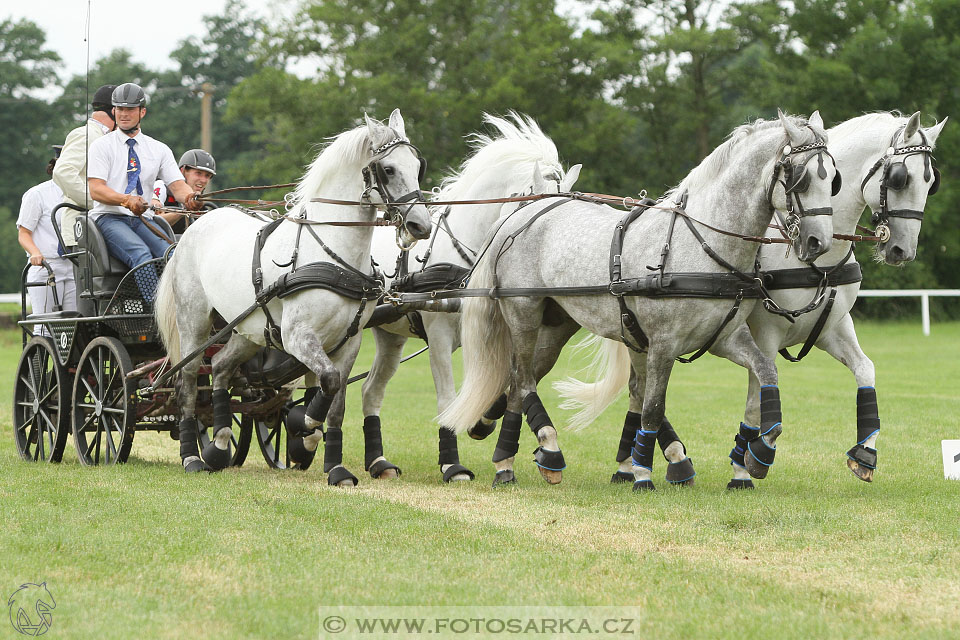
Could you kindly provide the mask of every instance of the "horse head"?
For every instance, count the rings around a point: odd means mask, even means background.
[[[365,116],[370,149],[370,160],[363,172],[368,194],[378,194],[381,202],[386,204],[386,216],[398,226],[397,240],[402,249],[409,249],[417,240],[428,238],[431,230],[430,216],[426,206],[418,203],[424,201],[419,182],[424,178],[427,163],[418,150],[406,137],[404,122],[399,109],[395,109],[391,114],[387,126]]]
[[[800,126],[793,120],[779,112],[780,121],[787,137],[786,142],[778,154],[770,190],[771,205],[778,210],[787,210],[785,225],[793,247],[798,257],[805,262],[811,262],[831,248],[833,231],[831,198],[839,192],[842,180],[834,161],[826,147],[826,135],[819,112],[815,111],[804,126]],[[782,189],[776,189],[778,182]]]
[[[861,184],[864,199],[872,212],[871,222],[875,225],[880,240],[876,248],[877,259],[891,265],[898,265],[915,259],[924,208],[928,197],[936,193],[940,185],[940,174],[933,157],[933,150],[947,118],[932,127],[924,129],[920,126],[921,116],[919,110],[896,129],[884,154],[870,169]]]

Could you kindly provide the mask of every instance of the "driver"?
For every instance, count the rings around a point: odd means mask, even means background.
[[[143,222],[142,217],[148,220],[154,216],[147,212],[149,202],[142,196],[150,197],[150,189],[159,176],[179,203],[191,211],[199,209],[201,203],[195,199],[196,194],[186,183],[175,162],[171,151],[167,145],[142,133],[141,125],[147,111],[144,91],[138,84],[126,83],[116,87],[111,97],[117,128],[94,142],[90,148],[88,170],[89,191],[97,205],[89,212],[103,235],[111,254],[132,269],[153,258],[161,257],[170,245]],[[143,291],[146,299],[152,299],[154,293]]]

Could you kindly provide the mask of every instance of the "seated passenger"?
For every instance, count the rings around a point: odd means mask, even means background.
[[[58,241],[51,218],[52,211],[63,199],[63,191],[51,180],[47,180],[24,193],[17,223],[19,243],[27,253],[31,265],[27,277],[27,282],[43,282],[48,276],[48,272],[40,265],[45,259],[53,271],[57,289],[57,297],[64,310],[77,310],[76,289],[72,263],[58,254]],[[50,287],[28,287],[33,314],[53,312],[54,298]],[[47,174],[51,176],[62,146],[54,145],[56,155],[47,165]]]
[[[180,170],[188,187],[196,194],[202,194],[211,178],[216,175],[216,163],[213,155],[201,149],[190,149],[181,156],[179,163]],[[158,208],[170,209],[181,208],[180,204],[167,190],[162,180],[158,180],[154,186],[154,206]],[[189,216],[172,211],[165,211],[159,215],[168,222],[177,235],[183,234],[190,221]],[[209,209],[217,208],[211,203],[205,203],[203,209]]]

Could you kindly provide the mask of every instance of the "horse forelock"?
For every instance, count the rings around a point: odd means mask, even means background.
[[[317,195],[321,195],[326,185],[346,167],[356,172],[356,179],[359,184],[362,180],[360,171],[369,161],[372,149],[380,146],[400,136],[394,130],[375,120],[375,134],[371,137],[369,129],[365,124],[328,139],[312,162],[308,166],[306,171],[294,190],[296,205],[301,206]]]
[[[464,161],[456,172],[444,178],[441,182],[440,196],[441,200],[458,199],[470,191],[472,187],[488,170],[493,169],[520,176],[524,180],[530,180],[535,162],[539,162],[543,173],[555,172],[559,178],[563,176],[563,171],[554,142],[544,134],[532,118],[511,111],[506,119],[485,114],[484,121],[496,129],[495,135],[474,134],[468,139],[474,153]]]
[[[755,151],[755,146],[763,138],[765,145],[774,140],[781,141],[783,137],[777,138],[765,135],[772,131],[783,131],[783,126],[779,119],[767,120],[759,119],[753,122],[738,126],[728,135],[726,140],[717,147],[675,187],[666,192],[665,197],[669,197],[683,192],[696,193],[703,189],[711,187],[729,166],[735,161],[738,155]],[[792,123],[803,131],[809,133],[809,139],[803,142],[812,142],[815,137],[823,137],[826,132],[815,127],[812,132],[807,127],[809,122],[804,118],[793,116],[787,116]]]

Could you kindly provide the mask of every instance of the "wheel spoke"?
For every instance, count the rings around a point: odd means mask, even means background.
[[[90,438],[88,443],[82,456],[87,460],[89,460],[92,452],[97,443],[97,438],[96,431],[90,432]]]
[[[35,397],[37,394],[34,386],[32,380],[28,379],[28,377],[21,375],[19,378],[20,381],[28,391],[32,393]],[[32,366],[31,369],[32,372]]]
[[[90,384],[86,376],[80,377],[80,378],[87,389],[87,394],[88,392],[89,397],[95,400],[98,398],[94,389]]]
[[[111,453],[115,462],[116,461],[117,455],[117,450],[109,424],[111,420],[105,419],[104,422],[104,427],[105,437],[107,444],[107,451],[105,455],[108,460]],[[119,427],[116,431],[120,432]]]
[[[103,408],[103,412],[106,413],[117,415],[117,414],[122,415],[126,412],[123,409],[105,405]]]

